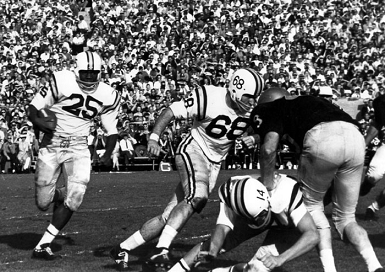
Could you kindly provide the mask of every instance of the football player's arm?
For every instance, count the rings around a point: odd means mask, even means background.
[[[28,108],[27,113],[28,111],[28,116],[29,120],[33,123],[35,129],[39,130],[34,132],[37,137],[38,133],[38,131],[41,131],[44,133],[52,133],[54,130],[54,128],[46,122],[45,121],[43,118],[39,118],[38,116],[38,112],[37,108],[33,105],[31,104]]]
[[[259,143],[260,141],[260,136],[257,134],[253,134],[251,135],[243,136],[241,139],[248,149],[251,149],[255,147],[255,145]]]
[[[297,242],[291,247],[279,255],[277,256],[272,255],[268,254],[264,255],[260,260],[267,267],[271,270],[277,267],[281,266],[286,262],[292,260],[301,255],[309,251],[315,247],[318,243],[320,238],[314,222],[311,215],[307,211],[299,222],[297,226],[298,229],[301,233],[301,235]]]
[[[365,143],[367,147],[371,142],[378,134],[379,130],[375,121],[373,120],[370,125],[367,131],[367,133],[365,137]]]
[[[160,136],[167,126],[175,117],[173,112],[170,107],[167,107],[167,108],[163,110],[161,114],[156,121],[154,126],[152,132],[149,137],[147,149],[150,154],[157,156],[159,156],[161,149],[160,145],[158,144]]]
[[[261,174],[262,180],[268,191],[272,191],[274,188],[275,166],[277,153],[277,149],[279,142],[280,137],[278,133],[274,132],[268,132],[264,138],[263,144],[261,145],[260,154]]]

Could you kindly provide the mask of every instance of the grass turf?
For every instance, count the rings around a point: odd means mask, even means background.
[[[123,174],[115,174],[105,173],[93,174],[82,206],[52,245],[54,253],[63,257],[52,262],[31,259],[32,251],[51,220],[52,208],[47,212],[38,211],[34,203],[34,192],[33,175],[0,175],[0,200],[1,222],[0,245],[0,271],[115,271],[114,263],[108,256],[111,247],[121,242],[134,232],[148,219],[161,213],[179,179],[177,172],[142,171]],[[215,189],[209,203],[201,214],[195,214],[177,237],[172,246],[172,252],[177,256],[181,256],[197,243],[208,238],[214,226],[218,210],[218,197]],[[370,194],[360,199],[357,211],[357,220],[367,231],[380,261],[385,265],[385,240],[384,227],[385,223],[384,212],[380,211],[380,219],[376,222],[363,220],[366,207],[384,186],[381,182],[374,188]],[[337,233],[333,229],[333,247],[338,272],[367,271],[364,262],[351,246],[338,239]],[[223,255],[210,267],[225,266],[251,259],[265,235],[265,233],[243,244],[229,253]],[[289,272],[322,271],[316,250],[312,251],[274,271]],[[142,271],[141,261],[153,247],[156,241],[133,251],[133,257],[130,263],[133,271]],[[223,170],[218,178],[219,183],[234,175],[241,175],[256,172],[249,170]],[[330,220],[330,205],[326,209]]]

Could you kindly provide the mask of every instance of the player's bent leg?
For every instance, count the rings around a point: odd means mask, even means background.
[[[371,161],[368,168],[364,179],[360,189],[360,196],[364,196],[368,194],[372,188],[376,185],[378,181],[380,181],[385,174],[385,168],[382,166],[385,165],[385,145],[381,145],[377,150]]]
[[[58,164],[56,160],[56,151],[49,151],[45,148],[41,148],[39,151],[39,158],[36,166],[35,179],[35,199],[37,207],[43,211],[49,210],[48,209],[53,200],[55,193],[56,182],[61,171]]]
[[[72,211],[77,211],[81,204],[88,184],[90,179],[90,174],[91,168],[90,157],[89,152],[86,146],[78,150],[76,149],[70,150],[73,152],[68,154],[70,160],[64,160],[64,169],[67,175],[67,193],[65,201],[65,205]]]
[[[64,227],[69,221],[73,214],[73,211],[68,208],[65,204],[66,203],[62,203],[62,204],[58,206],[53,214],[52,225],[56,227],[59,231],[63,229]]]
[[[382,267],[380,263],[377,258],[367,234],[366,230],[361,227],[357,222],[352,222],[345,226],[344,232],[344,236],[348,239],[363,258],[367,266],[369,272],[377,271],[381,271]]]
[[[208,255],[208,254],[210,247],[210,240],[206,240],[196,245],[181,259],[168,271],[171,272],[182,272],[189,271],[194,267],[196,267],[202,263],[207,263],[214,259],[213,258],[213,257]]]

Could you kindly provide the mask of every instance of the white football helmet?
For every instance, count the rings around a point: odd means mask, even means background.
[[[83,91],[87,93],[91,93],[95,91],[101,79],[101,70],[102,62],[100,56],[94,52],[87,51],[79,53],[76,57],[76,67],[75,71],[76,79],[80,87]]]
[[[269,224],[271,215],[269,194],[265,186],[259,181],[249,176],[237,176],[232,178],[227,182],[222,185],[219,190],[219,198],[225,203],[238,215],[246,219],[250,222],[249,226],[256,228],[263,228]]]
[[[236,103],[239,109],[245,112],[251,112],[254,107],[249,104],[241,101],[243,95],[245,95],[256,100],[261,93],[264,88],[265,84],[263,77],[254,70],[250,68],[242,68],[235,71],[232,76],[229,83],[228,91],[232,100]]]

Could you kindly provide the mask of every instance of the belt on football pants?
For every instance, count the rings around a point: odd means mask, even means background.
[[[61,136],[54,136],[54,138],[57,138],[61,140],[67,140],[71,141],[72,139],[72,141],[87,140],[87,136],[67,136],[69,137]]]

